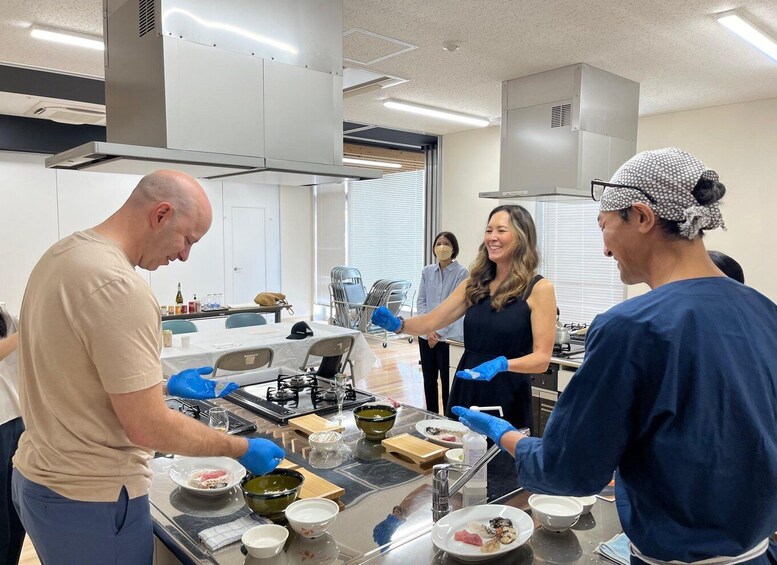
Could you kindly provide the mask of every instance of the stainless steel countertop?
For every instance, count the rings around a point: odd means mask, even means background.
[[[614,503],[598,498],[590,513],[584,516],[569,531],[556,533],[545,530],[534,520],[536,529],[528,542],[512,551],[501,556],[498,560],[499,565],[523,565],[533,563],[612,563],[594,552],[600,542],[607,541],[622,531]],[[418,537],[400,542],[390,547],[384,552],[377,552],[356,561],[356,563],[368,563],[372,565],[405,565],[411,563],[428,563],[438,565],[457,564],[461,562],[435,547],[428,532]],[[528,511],[528,492],[522,492],[503,501],[496,501],[505,504]]]
[[[359,499],[346,505],[327,534],[316,540],[303,540],[292,531],[285,549],[287,564],[311,562],[334,564],[357,563],[453,563],[450,557],[438,554],[431,540],[431,474],[410,475],[411,479],[401,484],[367,492]],[[168,546],[173,545],[178,554],[190,562],[235,565],[261,562],[247,559],[241,552],[241,544],[237,542],[211,553],[196,538],[190,526],[188,535],[181,523],[199,518],[227,516],[244,506],[239,490],[216,499],[201,499],[181,492],[163,469],[170,460],[159,458],[154,464],[161,470],[154,476],[150,492],[151,508],[157,534]],[[621,530],[613,503],[597,500],[591,515],[583,517],[573,529],[563,534],[554,534],[538,528],[525,546],[509,553],[500,563],[560,562],[577,563],[599,561],[592,551],[600,541],[606,541]],[[308,441],[287,426],[278,426],[228,402],[216,401],[233,412],[256,423],[259,437],[268,435],[280,440],[289,454],[304,457],[302,466],[321,476],[322,472],[310,463]],[[341,465],[346,472],[348,464],[361,465],[362,472],[371,470],[370,462],[387,459],[415,472],[422,472],[416,465],[402,461],[384,452],[379,444],[365,444],[354,424],[352,412],[345,412],[345,442],[354,454]],[[495,472],[489,467],[489,499],[527,510],[528,493],[515,489],[515,479],[504,473]],[[397,423],[390,435],[413,431],[417,421],[434,417],[428,412],[404,405],[399,411]],[[391,536],[392,542],[382,546],[374,538],[375,527],[385,522],[397,506],[403,519]],[[451,501],[454,510],[463,504],[460,492]],[[511,460],[505,454],[501,466],[512,466]],[[472,498],[471,503],[482,503],[484,494]]]

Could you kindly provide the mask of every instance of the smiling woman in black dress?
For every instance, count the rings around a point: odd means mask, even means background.
[[[532,427],[530,373],[544,372],[548,367],[555,337],[556,300],[552,283],[537,274],[539,259],[535,225],[527,210],[518,205],[506,205],[492,210],[476,260],[470,269],[470,274],[443,303],[427,314],[404,320],[394,317],[387,309],[377,309],[373,316],[373,322],[389,330],[412,335],[425,335],[451,323],[463,315],[465,352],[460,362],[450,395],[449,405],[503,406],[505,418],[518,428]]]

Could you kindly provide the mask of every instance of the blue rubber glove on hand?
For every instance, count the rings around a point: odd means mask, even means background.
[[[485,435],[498,445],[503,434],[509,431],[517,431],[515,427],[505,420],[491,415],[472,410],[460,406],[456,406],[451,409],[453,414],[459,417],[460,422],[478,434]]]
[[[248,449],[244,455],[238,459],[238,462],[254,475],[263,475],[275,469],[285,456],[285,451],[270,440],[258,438],[256,439],[248,439],[249,444]]]
[[[382,306],[373,311],[371,318],[372,323],[380,327],[393,332],[397,330],[401,324],[401,320],[392,314],[388,308]]]
[[[476,380],[489,381],[497,374],[508,370],[508,361],[503,355],[474,367],[474,368],[456,372],[456,376],[462,379],[471,380]]]
[[[187,369],[170,377],[167,383],[168,394],[174,396],[191,399],[208,399],[224,397],[240,387],[237,383],[228,383],[224,387],[224,383],[209,379],[205,379],[201,376],[213,373],[213,367],[202,367],[195,369]]]

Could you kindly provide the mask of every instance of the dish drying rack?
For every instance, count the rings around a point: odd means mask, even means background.
[[[388,331],[373,324],[371,318],[373,311],[380,306],[388,308],[391,313],[396,315],[405,307],[409,305],[411,318],[414,312],[415,292],[410,281],[397,279],[378,279],[367,293],[360,271],[356,268],[345,266],[336,266],[330,273],[330,324],[358,330],[368,336],[382,338],[384,349],[388,344]],[[407,342],[412,343],[414,338],[408,335]]]

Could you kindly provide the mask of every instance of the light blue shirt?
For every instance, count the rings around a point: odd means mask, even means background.
[[[427,313],[434,309],[450,295],[460,283],[468,277],[468,270],[454,260],[446,268],[440,269],[439,262],[423,267],[420,286],[417,301],[417,311],[418,315]],[[463,317],[451,324],[437,331],[442,341],[449,339],[463,341]],[[427,336],[418,336],[424,339]]]

